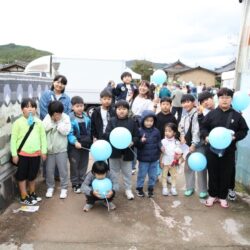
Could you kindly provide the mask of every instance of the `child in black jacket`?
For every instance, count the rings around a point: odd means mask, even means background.
[[[104,136],[106,140],[109,140],[109,136],[112,130],[117,127],[124,127],[128,129],[131,133],[132,137],[132,141],[128,148],[124,149],[117,149],[112,146],[112,152],[111,156],[109,160],[111,172],[112,171],[115,173],[117,177],[117,179],[121,170],[123,176],[125,188],[125,194],[129,200],[135,199],[131,189],[131,178],[132,174],[131,167],[131,162],[134,160],[133,145],[136,144],[139,138],[139,131],[136,123],[133,119],[128,117],[129,105],[127,101],[121,100],[116,103],[115,106],[116,113],[116,117],[111,118],[107,126],[106,131]]]

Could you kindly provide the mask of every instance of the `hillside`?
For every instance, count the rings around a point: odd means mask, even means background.
[[[151,63],[152,63],[155,70],[156,69],[161,69],[167,66],[167,64],[165,63],[153,63],[155,62],[145,61]],[[132,67],[135,62],[136,61],[138,60],[128,60],[130,61],[126,61],[126,66],[130,68]]]
[[[15,45],[17,44],[9,43],[11,44],[4,45],[0,45],[0,64],[6,64],[14,62],[16,60],[20,61],[29,62],[33,60],[42,56],[49,55],[53,54],[50,52],[34,49],[34,48],[27,46]]]

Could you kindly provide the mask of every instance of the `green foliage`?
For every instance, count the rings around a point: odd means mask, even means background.
[[[150,80],[150,76],[153,74],[154,70],[153,65],[152,63],[145,60],[135,60],[134,63],[131,68],[132,68],[133,71],[141,75],[142,76],[142,80],[148,80],[148,81]]]
[[[34,48],[26,46],[22,46],[11,43],[10,44],[4,45],[0,45],[0,64],[7,64],[15,62],[15,60],[23,61],[25,62],[29,62],[33,60],[42,56],[49,55],[53,54],[50,52],[34,49]]]

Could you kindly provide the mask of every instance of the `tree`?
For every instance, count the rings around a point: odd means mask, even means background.
[[[153,65],[152,63],[145,60],[136,60],[132,66],[133,67],[131,67],[133,71],[141,75],[142,76],[142,80],[148,80],[148,81],[150,80],[150,76],[152,75],[154,71],[153,70]]]

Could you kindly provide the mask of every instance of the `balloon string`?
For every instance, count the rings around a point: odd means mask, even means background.
[[[136,158],[137,156],[137,154],[133,151],[131,147],[129,147],[129,148],[134,155]]]
[[[90,151],[90,149],[83,147],[80,148],[83,149]]]

